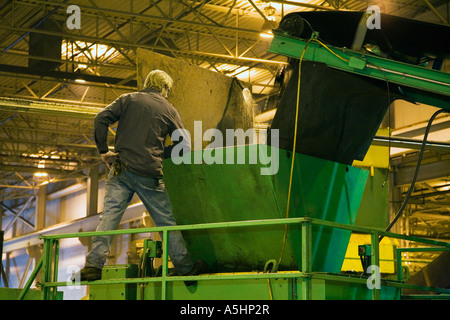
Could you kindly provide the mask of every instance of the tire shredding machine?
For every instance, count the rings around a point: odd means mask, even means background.
[[[389,207],[386,180],[388,168],[373,174],[373,168],[352,166],[355,160],[363,160],[374,140],[383,141],[377,132],[392,100],[399,99],[423,103],[450,111],[450,75],[439,70],[439,62],[450,53],[444,42],[449,39],[449,28],[381,14],[381,29],[367,29],[368,14],[359,12],[306,12],[286,15],[275,32],[269,51],[288,57],[289,65],[276,77],[282,89],[273,121],[267,139],[269,143],[223,148],[224,154],[229,152],[259,155],[254,163],[230,164],[174,164],[171,159],[165,162],[165,182],[171,199],[178,230],[182,230],[191,253],[195,259],[202,258],[208,263],[205,274],[188,278],[171,275],[165,250],[168,244],[148,240],[143,244],[142,261],[139,265],[105,266],[102,280],[90,283],[90,299],[359,299],[402,299],[401,291],[407,284],[399,279],[379,279],[375,273],[342,273],[342,267],[352,232],[369,234],[369,242],[359,247],[359,254],[366,267],[380,264],[379,241],[382,236],[419,241],[448,250],[448,244],[388,232]],[[47,298],[55,297],[55,287],[67,284],[53,280],[47,265],[42,284]],[[261,171],[273,154],[278,154],[278,171],[262,176]],[[279,130],[279,144],[270,143],[275,129]],[[161,253],[163,267],[159,269],[152,266]],[[443,294],[449,294],[448,289],[420,288]],[[189,287],[183,285],[186,279],[197,280],[197,285]],[[433,56],[434,68],[427,68],[422,65]],[[195,157],[206,150],[195,150],[189,156]],[[49,242],[57,236],[43,237]],[[398,260],[397,273],[403,268]],[[159,228],[153,230],[171,232]]]

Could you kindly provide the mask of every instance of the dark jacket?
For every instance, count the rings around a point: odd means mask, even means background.
[[[127,169],[137,174],[148,177],[159,178],[163,176],[163,159],[170,156],[170,152],[174,145],[165,148],[165,138],[177,129],[184,129],[183,123],[176,109],[156,90],[148,88],[138,92],[124,94],[97,114],[94,121],[94,136],[98,151],[102,154],[108,152],[107,138],[108,132],[108,127],[118,121],[118,125],[115,140],[115,152],[119,153],[120,157],[127,165]]]

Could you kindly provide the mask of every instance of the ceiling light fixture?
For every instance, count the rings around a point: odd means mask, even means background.
[[[265,21],[262,27],[260,34],[261,37],[268,38],[273,38],[274,34],[273,36],[272,28],[273,30],[275,27],[275,21],[272,21],[269,20]]]
[[[35,172],[34,175],[36,177],[46,177],[49,175],[45,172]]]
[[[275,18],[276,9],[274,8],[269,4],[270,5],[264,8],[264,12],[267,18],[265,20],[263,25],[261,29],[260,36],[266,38],[271,38],[274,36],[272,30],[276,27],[276,23]]]

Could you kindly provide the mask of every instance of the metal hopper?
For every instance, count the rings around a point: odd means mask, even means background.
[[[174,164],[171,159],[164,162],[165,181],[172,203],[174,215],[179,225],[219,222],[285,218],[292,156],[292,152],[265,145],[248,145],[244,146],[221,148],[214,151],[223,153],[223,164],[181,164]],[[339,163],[297,153],[295,159],[293,174],[289,217],[309,217],[352,225],[354,224],[368,175],[367,171]],[[203,258],[207,263],[210,272],[262,271],[267,262],[274,259],[278,261],[282,250],[285,229],[284,225],[190,230],[183,232],[189,249],[194,258]],[[313,271],[340,272],[350,236],[350,231],[313,226],[312,251]],[[284,254],[277,270],[301,270],[301,225],[290,225],[284,245]],[[267,151],[271,154],[276,152],[279,156],[278,171],[272,175],[261,175],[261,168],[267,167],[270,159],[267,155]],[[245,152],[247,160],[245,164],[225,164],[226,152]],[[193,159],[203,153],[212,151],[198,150],[187,155]],[[249,160],[249,154],[259,154],[258,160],[253,165]]]

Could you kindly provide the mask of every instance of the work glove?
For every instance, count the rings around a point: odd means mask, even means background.
[[[103,161],[104,161],[108,168],[109,169],[111,169],[112,164],[114,163],[119,154],[111,151],[109,151],[106,153],[101,154],[101,157]]]

